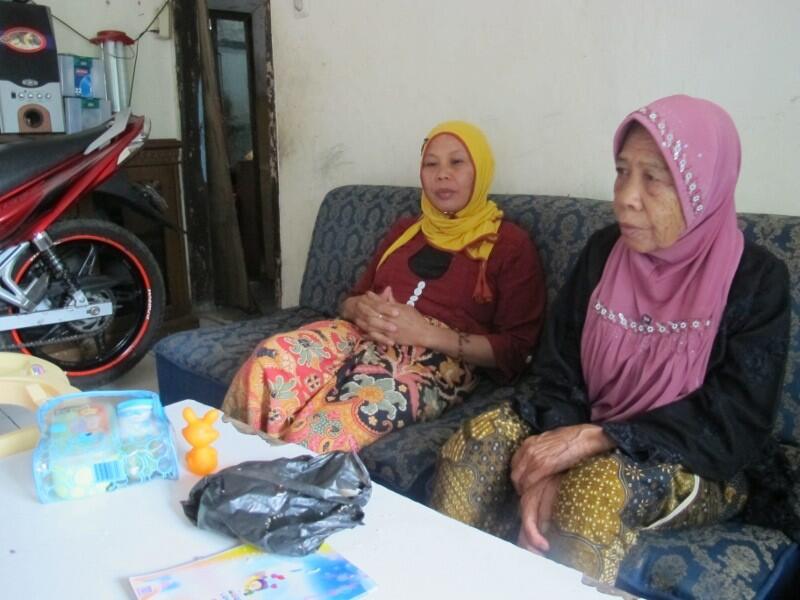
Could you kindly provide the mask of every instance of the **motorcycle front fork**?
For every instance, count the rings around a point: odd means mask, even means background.
[[[30,242],[25,242],[3,250],[0,254],[0,300],[18,308],[25,312],[31,312],[38,306],[45,294],[50,281],[48,273],[43,273],[33,279],[24,289],[18,285],[14,278],[17,261],[32,244],[40,252],[50,272],[56,279],[64,282],[72,296],[75,306],[80,306],[88,302],[84,294],[78,287],[73,277],[53,250],[53,244],[49,235],[45,231],[35,235]]]

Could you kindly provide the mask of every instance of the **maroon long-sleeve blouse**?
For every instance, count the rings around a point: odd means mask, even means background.
[[[486,275],[494,299],[484,304],[476,303],[472,297],[480,266],[480,262],[460,253],[455,253],[448,269],[440,278],[426,281],[424,290],[414,306],[420,313],[433,317],[458,330],[486,336],[491,344],[499,374],[505,379],[511,379],[520,373],[528,362],[542,326],[546,298],[543,274],[537,250],[525,231],[513,223],[504,220],[498,232],[498,239],[488,260]],[[426,245],[427,241],[421,232],[404,245],[393,252],[378,269],[377,265],[385,250],[414,222],[416,218],[402,218],[395,223],[380,244],[366,270],[351,292],[351,296],[362,294],[369,290],[379,293],[389,285],[397,302],[407,302],[421,279],[409,269],[409,259]]]

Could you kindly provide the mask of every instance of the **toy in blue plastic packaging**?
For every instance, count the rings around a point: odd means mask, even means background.
[[[177,479],[178,471],[176,454],[170,426],[157,394],[146,391],[78,392],[52,398],[39,408],[37,416],[41,437],[33,455],[33,471],[38,497],[43,502],[79,498],[154,479]]]

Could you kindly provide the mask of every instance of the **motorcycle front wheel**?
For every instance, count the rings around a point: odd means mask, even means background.
[[[113,302],[113,313],[107,316],[9,331],[10,338],[20,351],[37,356],[54,363],[66,372],[72,384],[82,390],[92,389],[115,379],[133,367],[149,350],[162,323],[165,309],[165,289],[162,275],[154,256],[141,241],[126,230],[110,222],[92,219],[73,219],[54,224],[48,231],[53,243],[52,249],[90,302]],[[34,252],[19,263],[14,278],[23,288],[35,277],[50,270],[42,252]],[[66,307],[72,299],[67,285],[51,275],[45,298],[51,309]]]

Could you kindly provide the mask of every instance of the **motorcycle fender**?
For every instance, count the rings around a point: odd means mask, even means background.
[[[130,181],[124,171],[116,171],[109,179],[93,190],[96,204],[98,200],[102,203],[113,201],[117,201],[143,216],[151,219],[173,230],[186,233],[164,216],[167,206],[166,200],[151,186]]]

